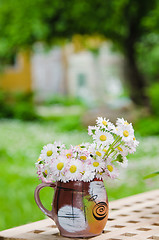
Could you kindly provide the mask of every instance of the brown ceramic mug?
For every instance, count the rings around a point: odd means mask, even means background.
[[[95,180],[89,182],[77,181],[70,181],[66,183],[61,182],[51,183],[45,183],[39,184],[35,190],[35,200],[40,209],[49,217],[54,220],[59,230],[61,235],[69,237],[90,237],[95,236],[101,234],[106,224],[108,217],[108,200],[106,191],[102,180],[93,179]],[[45,187],[51,187],[55,189],[52,205],[52,210],[50,211],[45,208],[41,202],[39,195],[40,190]]]

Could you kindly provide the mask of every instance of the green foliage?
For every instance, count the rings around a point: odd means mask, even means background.
[[[15,104],[14,109],[14,113],[13,117],[17,119],[20,119],[26,121],[30,120],[28,121],[36,120],[38,117],[36,113],[35,114],[35,110],[33,104],[26,102],[19,102]]]
[[[145,176],[144,179],[146,179],[154,177],[159,175],[159,171],[155,172]]]
[[[153,32],[152,32],[148,34],[144,37],[141,42],[136,44],[137,53],[138,59],[138,63],[142,71],[145,75],[148,81],[150,82],[154,82],[159,79],[158,64],[159,66],[159,45],[158,47],[159,36],[157,33]]]
[[[14,118],[24,120],[36,120],[38,117],[36,113],[33,101],[33,95],[30,93],[23,93],[13,94],[1,91],[0,92],[0,107],[1,109],[0,114],[0,118]]]
[[[135,130],[140,133],[141,136],[148,136],[159,135],[159,109],[158,105],[159,101],[159,83],[155,82],[157,83],[154,83],[148,88],[147,93],[149,96],[152,112],[152,113],[150,116],[138,119],[138,120],[135,125]]]
[[[83,128],[81,121],[81,116],[77,115],[66,115],[60,116],[52,115],[54,116],[45,117],[41,117],[42,120],[46,122],[52,122],[53,126],[55,124],[60,130],[64,132],[76,130],[80,131],[83,130],[84,126]]]
[[[158,16],[159,2],[156,0],[147,0],[143,1],[135,0],[107,0],[103,1],[99,0],[71,0],[67,1],[57,0],[34,0],[30,1],[26,0],[21,1],[17,0],[0,0],[0,55],[1,67],[13,59],[14,55],[19,51],[30,48],[34,50],[34,44],[39,42],[48,47],[52,46],[54,44],[62,44],[71,39],[73,35],[77,34],[86,35],[99,35],[113,42],[115,46],[115,48],[122,52],[127,60],[128,65],[127,70],[127,79],[130,90],[130,95],[132,99],[137,105],[145,105],[145,95],[144,88],[146,84],[141,70],[138,66],[143,60],[147,54],[149,47],[146,46],[147,51],[142,51],[142,60],[138,60],[138,46],[150,35],[151,31],[155,31],[157,27],[153,22]],[[88,48],[97,54],[98,48]],[[146,73],[147,66],[146,62],[144,68]]]
[[[56,104],[62,106],[69,106],[76,105],[83,106],[85,105],[83,101],[81,101],[83,100],[79,98],[75,98],[70,96],[59,95],[55,95],[51,97],[44,102],[44,105],[54,105]]]
[[[9,97],[7,93],[0,91],[0,110],[1,108],[0,114],[0,118],[12,118],[13,116],[13,110],[11,104],[9,104],[7,103],[7,99],[9,99]]]
[[[143,118],[140,119],[136,122],[135,127],[136,131],[142,136],[148,136],[159,135],[159,119],[158,117],[154,117],[150,116],[151,117]]]
[[[148,88],[148,92],[150,99],[151,105],[153,113],[155,116],[159,116],[159,83],[154,83],[154,85],[153,83],[149,89]]]
[[[157,6],[157,1],[153,0],[151,2],[147,0],[146,1],[130,0],[129,1],[123,0],[102,1],[100,0],[80,0],[76,1],[72,0],[67,1],[51,0],[34,0],[30,1],[26,0],[21,1],[17,0],[0,0],[0,33],[1,37],[0,42],[0,54],[1,58],[4,62],[11,58],[12,55],[19,49],[33,45],[36,42],[44,42],[50,44],[54,43],[58,39],[71,38],[75,33],[84,34],[95,34],[95,33],[103,35],[114,42],[125,54],[127,45],[139,41],[143,35],[147,33],[152,26],[148,23],[154,21],[151,15],[151,11]],[[130,38],[132,33],[134,38]],[[132,41],[129,43],[128,40]]]
[[[78,116],[70,116],[62,118],[56,123],[60,130],[63,131],[69,131],[78,130],[82,130],[83,128],[82,124],[81,123],[80,117]]]
[[[0,91],[0,107],[1,109],[0,114],[0,118],[10,118],[19,119],[25,121],[30,121],[37,120],[41,122],[50,122],[54,125],[55,124],[62,131],[82,130],[83,128],[81,121],[81,116],[83,112],[85,109],[84,103],[80,100],[78,99],[70,98],[63,96],[57,96],[50,99],[44,103],[48,108],[48,112],[50,107],[58,104],[58,108],[62,107],[63,108],[64,107],[63,111],[61,110],[60,109],[60,113],[54,111],[50,113],[52,114],[47,115],[47,114],[40,115],[35,108],[35,105],[33,101],[33,95],[32,93],[28,93],[24,94],[24,93],[11,94]],[[79,110],[74,112],[74,109],[70,110],[70,109],[73,105],[74,106],[76,111],[76,107],[77,107],[81,108]]]

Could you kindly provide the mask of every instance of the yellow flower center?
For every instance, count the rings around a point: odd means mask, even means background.
[[[134,138],[133,136],[133,140],[136,140],[135,136]]]
[[[74,165],[71,165],[70,170],[71,173],[75,173],[77,169],[78,168]]]
[[[37,162],[41,161],[41,158],[38,158]]]
[[[93,165],[94,167],[98,167],[99,165],[99,163],[98,162],[94,162]]]
[[[105,135],[101,135],[100,138],[101,141],[106,141],[107,137]]]
[[[61,162],[57,164],[57,168],[58,170],[62,170],[62,169],[64,165],[64,164],[65,163]]]
[[[66,155],[67,158],[71,157],[71,154],[69,153],[67,154]]]
[[[104,152],[107,153],[107,149],[103,149]]]
[[[118,128],[116,128],[116,131],[118,131]]]
[[[124,130],[123,133],[124,136],[127,137],[129,136],[129,132],[126,130]]]
[[[101,156],[102,154],[98,151],[96,151],[96,155]]]
[[[123,123],[126,125],[130,125],[129,124],[127,121]]]
[[[123,151],[123,149],[122,148],[118,146],[117,148],[119,151]]]
[[[100,175],[102,175],[102,172],[99,172]]]
[[[47,176],[48,171],[46,170],[44,172]]]
[[[113,171],[113,167],[111,165],[107,165],[107,169],[111,172]]]
[[[82,160],[86,160],[88,158],[85,156],[81,156],[80,159]]]
[[[54,153],[50,150],[47,151],[47,156],[50,156]]]
[[[107,121],[103,120],[102,123],[105,127],[107,125]]]

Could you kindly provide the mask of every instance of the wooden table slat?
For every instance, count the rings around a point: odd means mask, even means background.
[[[139,240],[154,239],[159,240],[159,190],[154,190],[152,191],[136,195],[110,202],[110,208],[108,221],[104,230],[104,233],[99,236],[88,239],[95,240]],[[18,239],[27,240],[36,240],[34,239],[43,240],[52,240],[57,239],[64,240],[70,239],[59,235],[59,232],[53,220],[49,219],[39,221],[14,228],[6,230],[0,232],[0,240],[20,240]],[[72,240],[75,239],[82,239],[80,238],[71,238]]]

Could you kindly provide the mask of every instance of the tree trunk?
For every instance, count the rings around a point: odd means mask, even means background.
[[[150,108],[149,99],[145,92],[147,85],[146,81],[143,75],[139,70],[136,61],[135,56],[135,52],[132,46],[129,45],[126,52],[126,76],[128,81],[130,92],[130,96],[133,102],[138,105],[143,106]]]

